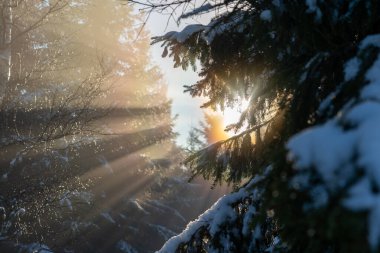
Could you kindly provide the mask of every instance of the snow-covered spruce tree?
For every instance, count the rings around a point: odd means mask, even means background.
[[[378,129],[380,122],[380,1],[358,0],[354,1],[342,0],[323,1],[249,0],[201,1],[156,1],[141,5],[161,11],[183,10],[180,20],[204,14],[217,14],[208,25],[195,24],[189,25],[180,32],[170,32],[163,36],[154,38],[153,43],[162,43],[164,57],[168,55],[173,58],[176,66],[185,69],[197,66],[196,61],[200,62],[200,79],[196,84],[184,88],[194,96],[207,96],[209,100],[204,107],[231,106],[243,99],[249,99],[250,105],[236,125],[232,125],[230,129],[238,129],[248,122],[248,127],[235,137],[216,143],[188,158],[186,162],[194,174],[220,182],[226,181],[238,185],[244,179],[252,179],[236,192],[219,200],[212,208],[189,225],[185,231],[167,242],[160,252],[378,252],[380,248],[380,157],[380,137]]]

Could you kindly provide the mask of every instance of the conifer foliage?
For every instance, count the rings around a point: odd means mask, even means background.
[[[164,56],[173,57],[175,67],[194,68],[200,63],[200,80],[195,84],[184,88],[194,96],[205,96],[210,100],[203,106],[213,108],[231,106],[243,99],[251,101],[248,109],[241,114],[240,121],[228,128],[236,130],[248,125],[240,134],[228,140],[216,143],[189,157],[186,162],[194,174],[213,179],[216,183],[225,181],[238,185],[243,180],[250,179],[249,183],[241,186],[239,191],[223,198],[197,220],[190,224],[185,231],[167,242],[160,252],[378,252],[380,248],[380,199],[379,195],[380,183],[380,136],[377,130],[380,123],[380,2],[365,0],[299,1],[271,0],[177,1],[156,1],[142,3],[143,8],[154,9],[161,12],[176,10],[183,10],[180,20],[206,14],[214,16],[208,25],[190,24],[179,32],[171,32],[153,39],[153,43],[162,43]]]

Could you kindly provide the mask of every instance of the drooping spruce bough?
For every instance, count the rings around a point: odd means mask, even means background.
[[[231,106],[243,99],[249,99],[250,105],[242,114],[239,122],[229,128],[240,129],[248,122],[248,127],[240,134],[228,140],[216,143],[189,157],[186,162],[194,175],[201,175],[218,183],[224,181],[238,185],[243,179],[252,178],[249,183],[241,186],[240,190],[223,198],[197,220],[190,224],[184,232],[166,243],[160,252],[374,252],[378,252],[380,248],[380,138],[379,129],[380,122],[380,2],[375,0],[334,0],[330,1],[318,0],[293,1],[279,0],[244,0],[204,1],[192,8],[195,1],[156,1],[141,4],[146,8],[161,11],[183,10],[181,20],[199,15],[214,13],[214,17],[208,25],[193,24],[186,27],[180,32],[171,32],[153,39],[153,43],[162,43],[164,57],[168,55],[174,59],[175,67],[196,68],[200,62],[200,80],[195,84],[184,88],[194,96],[205,96],[210,100],[203,105],[210,108]]]

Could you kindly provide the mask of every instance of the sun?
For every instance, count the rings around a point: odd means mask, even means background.
[[[222,111],[223,110],[218,110],[218,112],[222,117],[223,128],[225,129],[226,127],[230,125],[238,122],[240,118],[242,112],[248,108],[249,104],[249,100],[246,100],[246,99],[239,102],[233,107],[227,107]],[[235,133],[233,131],[229,131],[226,133],[230,136],[233,136]]]
[[[241,113],[235,108],[227,108],[223,111],[219,112],[222,116],[222,123],[224,127],[225,128],[230,125],[235,123],[239,121]]]
[[[209,143],[214,143],[214,142],[227,139],[239,133],[239,130],[236,134],[234,131],[225,131],[226,127],[239,121],[241,114],[249,105],[248,99],[243,101],[239,102],[233,107],[227,107],[223,109],[225,110],[217,109],[216,111],[210,110],[205,110],[205,120],[211,131],[207,135],[207,139]]]

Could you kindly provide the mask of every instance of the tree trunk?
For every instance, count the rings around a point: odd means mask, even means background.
[[[11,74],[11,49],[12,35],[12,31],[13,13],[12,15],[13,0],[2,0],[1,12],[1,36],[2,34],[0,49],[0,57],[1,79],[1,86],[3,86],[3,89],[6,88],[6,83],[10,80]]]
[[[6,129],[8,124],[8,118],[4,114],[6,110],[4,110],[6,106],[7,102],[6,102],[9,89],[9,82],[11,78],[11,74],[12,56],[11,52],[12,36],[12,30],[13,16],[12,9],[14,4],[14,0],[1,0],[1,6],[0,13],[1,17],[0,24],[1,28],[0,49],[0,110],[4,112],[2,114],[3,118],[1,119],[1,126],[2,130]]]

